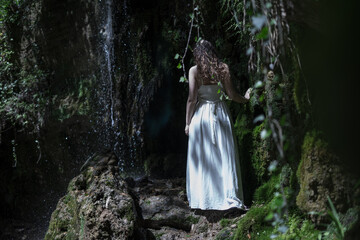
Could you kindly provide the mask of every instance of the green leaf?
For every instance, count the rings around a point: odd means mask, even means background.
[[[255,38],[257,39],[255,40],[260,40],[267,39],[268,37],[268,27],[264,27],[258,34],[256,34]]]
[[[332,220],[335,224],[336,228],[336,234],[340,239],[344,239],[345,229],[341,222],[338,214],[329,196],[327,196],[328,201],[330,208],[330,210],[328,212],[329,215]]]
[[[281,225],[283,226],[279,226],[278,229],[279,232],[283,233],[283,234],[287,232],[288,228],[286,225]]]
[[[279,162],[275,160],[271,162],[268,168],[269,172],[272,172],[276,170],[278,163]]]
[[[179,62],[177,66],[178,69],[181,69],[182,68],[182,64]]]
[[[255,30],[260,30],[266,22],[266,18],[267,19],[265,15],[261,15],[257,16],[254,16],[250,19],[252,19],[252,25],[254,26]]]
[[[263,140],[267,138],[271,135],[271,130],[269,130],[263,129],[260,134],[261,139],[263,139]]]
[[[258,116],[253,120],[253,123],[256,123],[264,120],[265,118],[263,114],[262,114]]]
[[[174,58],[175,59],[177,59],[181,56],[178,54],[176,54]]]
[[[253,53],[254,49],[255,48],[251,47],[247,49],[246,54],[247,55],[251,55]]]
[[[265,217],[265,221],[271,221],[272,220],[274,216],[273,212],[271,212]]]
[[[263,85],[262,81],[257,81],[254,86],[254,88],[259,88],[263,86]]]
[[[187,79],[183,76],[181,76],[179,82],[187,82]]]
[[[262,102],[264,99],[264,95],[263,94],[259,97],[259,101]]]

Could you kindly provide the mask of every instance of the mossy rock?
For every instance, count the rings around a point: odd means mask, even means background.
[[[273,159],[272,148],[272,144],[269,138],[265,139],[261,139],[260,134],[262,130],[266,128],[266,122],[263,122],[263,123],[255,127],[252,134],[253,140],[251,162],[258,184],[261,184],[268,179],[267,174],[266,176],[268,166]]]
[[[135,204],[132,198],[128,193],[123,182],[117,173],[113,173],[110,169],[105,169],[96,175],[94,173],[94,167],[89,167],[69,183],[68,191],[66,195],[60,199],[55,210],[52,214],[45,240],[52,239],[111,239],[132,239],[136,233],[137,219],[137,214],[135,208]]]
[[[233,234],[232,231],[231,231],[228,229],[223,229],[216,235],[215,240],[226,240],[231,239]]]
[[[337,156],[329,149],[328,144],[324,140],[320,132],[316,131],[311,131],[306,134],[303,142],[301,160],[296,174],[300,184],[300,190],[296,200],[297,205],[302,211],[307,212],[313,211],[316,212],[326,212],[327,208],[327,196],[329,196],[338,211],[343,212],[352,204],[349,201],[351,195],[350,182],[349,176],[346,173]],[[323,215],[312,215],[312,220],[319,223],[327,218]]]
[[[271,227],[270,224],[265,221],[265,218],[268,214],[270,210],[268,206],[264,205],[265,206],[254,206],[248,211],[244,217],[239,220],[234,238],[234,239],[239,240],[248,240],[250,235],[250,239],[269,239],[270,235],[269,235]]]
[[[258,188],[256,190],[254,194],[254,200],[259,203],[266,203],[270,201],[274,196],[275,191],[279,188],[276,186],[280,184],[280,174],[278,174],[276,175],[271,176],[270,180],[266,182]]]

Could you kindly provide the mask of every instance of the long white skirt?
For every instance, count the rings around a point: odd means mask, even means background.
[[[187,173],[186,184],[188,201],[191,208],[200,209],[204,210],[209,209],[223,210],[235,207],[244,209],[242,184],[240,172],[240,166],[238,156],[236,142],[233,133],[233,126],[227,106],[223,101],[212,102],[208,101],[199,101],[189,127],[189,136],[187,162]]]

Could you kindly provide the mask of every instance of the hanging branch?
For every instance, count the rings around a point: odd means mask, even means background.
[[[181,59],[177,67],[178,69],[182,68],[183,70],[183,75],[180,79],[180,82],[187,82],[186,72],[184,60],[186,56],[189,46],[191,36],[194,25],[194,20],[196,17],[197,27],[197,40],[195,41],[199,41],[201,39],[200,36],[200,30],[198,18],[197,13],[198,15],[198,6],[197,6],[193,8],[193,12],[190,15],[191,19],[189,32],[185,49],[184,54],[181,56],[178,54],[175,55],[175,59],[177,59],[181,58]],[[193,6],[195,5],[195,1],[193,1]]]
[[[184,59],[186,55],[189,45],[191,35],[193,26],[194,19],[195,13],[195,7],[191,16],[191,23],[189,32],[186,46],[184,53],[181,59],[181,63],[183,71],[184,76],[184,80],[187,81],[186,74],[185,65],[184,63]]]

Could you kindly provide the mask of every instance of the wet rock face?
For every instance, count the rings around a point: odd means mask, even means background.
[[[132,239],[135,235],[137,220],[134,201],[127,191],[124,182],[120,180],[118,174],[116,173],[113,159],[114,155],[105,155],[93,166],[88,167],[85,171],[71,181],[68,188],[68,193],[58,201],[56,210],[53,212],[48,230],[45,239]]]
[[[352,206],[351,191],[351,178],[346,173],[337,156],[333,154],[317,132],[310,132],[305,137],[302,149],[302,159],[297,172],[300,185],[300,190],[296,202],[300,209],[306,212],[314,211],[317,212],[326,212],[327,208],[327,195],[334,204],[337,211],[341,212],[345,212],[350,204]],[[312,215],[312,221],[319,223],[325,220],[326,216]]]

